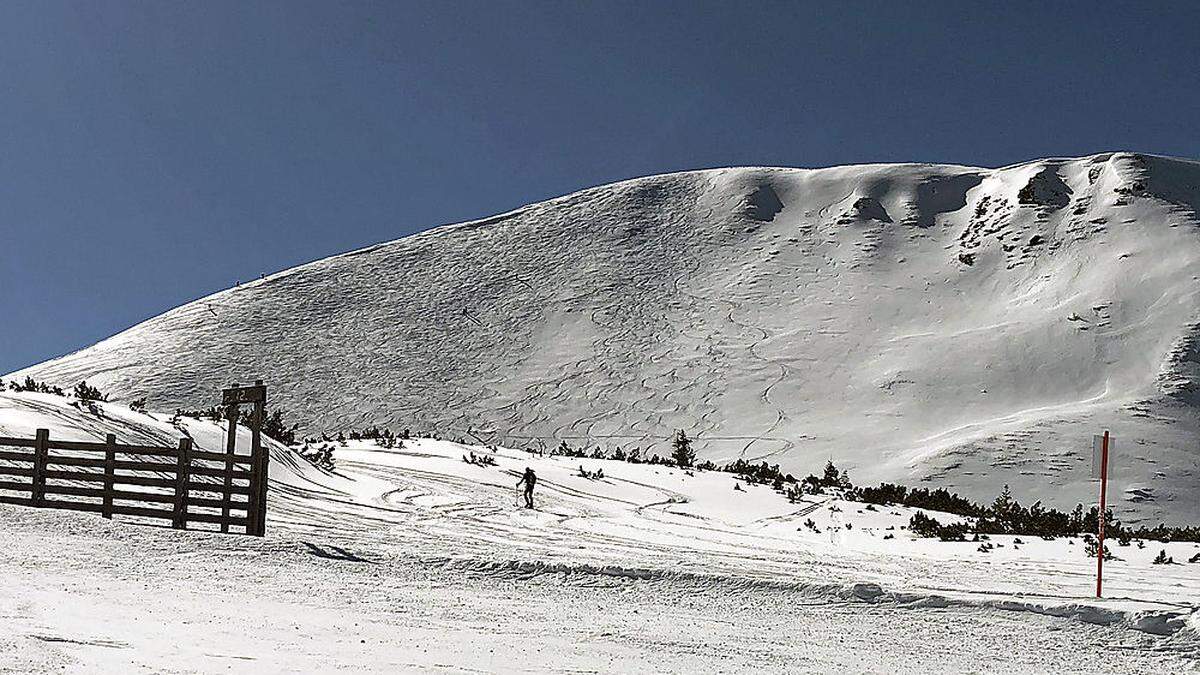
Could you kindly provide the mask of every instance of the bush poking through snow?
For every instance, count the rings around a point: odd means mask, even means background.
[[[968,531],[967,523],[956,523],[948,525],[943,525],[935,519],[928,516],[922,511],[918,511],[910,518],[909,528],[916,536],[924,538],[937,538],[942,541],[966,541],[966,535]]]
[[[603,468],[599,468],[593,471],[588,471],[580,464],[579,471],[579,476],[591,480],[599,480],[604,478]]]
[[[1090,558],[1096,558],[1098,549],[1098,540],[1089,534],[1083,536],[1085,555]],[[1103,553],[1105,560],[1117,560],[1116,556],[1114,556],[1106,544]]]
[[[97,388],[88,385],[86,381],[82,381],[74,387],[73,393],[75,397],[81,401],[90,402],[103,402],[108,400],[107,394],[106,396]]]
[[[783,483],[793,484],[797,480],[790,474],[783,474],[780,470],[779,465],[768,465],[765,461],[758,464],[739,459],[734,462],[727,464],[719,470],[726,472],[736,474],[748,483],[756,483],[773,486],[778,485],[782,487]]]
[[[32,377],[27,376],[22,384],[15,381],[10,381],[9,385],[9,389],[14,392],[26,392],[52,394],[59,396],[67,396],[61,387],[49,385],[44,382],[35,381]]]
[[[1173,558],[1167,555],[1164,549],[1160,549],[1159,553],[1152,562],[1152,564],[1159,565],[1170,564],[1174,564]]]
[[[914,508],[943,512],[973,519],[973,529],[982,533],[1032,535],[1046,540],[1098,531],[1099,517],[1097,506],[1086,510],[1080,503],[1069,513],[1045,507],[1038,501],[1026,508],[1013,498],[1008,487],[988,506],[980,505],[941,488],[932,490],[884,483],[876,487],[850,487],[846,493],[848,499],[883,505],[897,504]],[[1128,540],[1182,541],[1200,542],[1200,526],[1169,527],[1163,523],[1151,528],[1142,525],[1135,529],[1121,524],[1110,509],[1104,514],[1106,530],[1122,545]],[[827,466],[826,478],[807,477],[804,482],[807,487],[812,480],[823,485],[834,476]]]
[[[387,428],[380,429],[377,425],[359,430],[351,430],[349,434],[349,440],[374,440],[378,446],[388,449],[398,447],[403,447],[403,441]]]
[[[572,449],[564,439],[559,445],[551,451],[551,456],[561,456],[577,458],[583,458],[587,456],[585,450],[581,449]]]
[[[586,447],[572,448],[564,439],[560,444],[549,451],[550,457],[566,457],[582,459],[587,459],[623,461],[635,464],[643,464],[673,466],[674,462],[656,454],[644,457],[640,448],[634,448],[627,451],[619,446],[610,450],[606,450],[598,446],[589,453]],[[526,448],[527,453],[545,455],[544,451]]]
[[[181,417],[187,417],[198,420],[206,419],[215,422],[221,422],[224,418],[224,414],[222,410],[216,406],[212,406],[206,409],[197,410],[177,409],[172,419],[177,420]]]
[[[919,511],[910,518],[909,528],[917,537],[927,538],[937,536],[937,532],[941,525],[937,520],[926,515],[924,512]]]
[[[469,451],[467,455],[463,455],[462,459],[466,463],[482,467],[497,466],[494,456],[484,454],[476,455],[473,451]]]
[[[985,509],[970,501],[944,489],[910,488],[900,485],[882,483],[877,487],[853,487],[847,492],[850,499],[882,505],[894,504],[970,517],[979,517]]]
[[[381,429],[377,426],[372,426],[359,430],[351,430],[348,436],[349,440],[378,440],[383,436],[392,434],[388,429]]]
[[[73,395],[78,400],[74,405],[82,410],[85,406],[88,411],[97,416],[102,416],[103,412],[97,403],[107,401],[107,396],[101,393],[97,388],[89,386],[85,380],[74,386]]]
[[[333,471],[335,467],[335,462],[333,457],[334,447],[329,444],[323,444],[315,448],[311,448],[307,443],[297,451],[300,456],[322,470]]]
[[[297,424],[288,425],[284,420],[284,410],[278,409],[265,416],[261,427],[261,433],[269,438],[286,445],[295,445],[297,441],[296,436]],[[198,420],[206,419],[215,423],[219,423],[225,420],[226,409],[218,406],[212,406],[206,409],[195,410],[177,409],[172,419],[172,424],[179,426],[177,422],[180,417],[188,417]],[[247,427],[251,426],[253,411],[249,409],[241,409],[239,415],[238,424]],[[310,442],[306,438],[306,445]]]

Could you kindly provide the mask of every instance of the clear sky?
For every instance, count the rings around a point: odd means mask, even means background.
[[[1200,158],[1200,3],[900,2],[453,2],[55,2],[0,3],[0,374],[83,347],[181,303],[286,267],[441,224],[484,216],[597,184],[653,173],[729,165],[819,166],[880,161],[925,161],[997,166],[1034,158],[1124,149]]]

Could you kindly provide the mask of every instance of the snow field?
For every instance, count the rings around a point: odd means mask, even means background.
[[[725,473],[550,456],[416,438],[393,450],[358,441],[335,449],[336,471],[318,471],[288,449],[274,444],[267,538],[152,527],[128,517],[109,522],[89,514],[0,506],[0,567],[12,582],[0,589],[0,659],[13,672],[289,672],[344,668],[358,672],[463,671],[845,672],[1184,672],[1200,664],[1200,565],[1152,566],[1148,560],[1162,545],[1113,549],[1126,560],[1108,565],[1107,599],[1090,599],[1094,561],[1082,557],[1082,543],[1029,541],[1014,551],[1012,537],[993,537],[997,550],[979,554],[977,545],[914,539],[905,529],[911,509],[866,506],[822,495],[794,504],[766,487],[746,484]],[[49,424],[55,437],[89,439],[112,430],[123,441],[134,438],[168,440],[180,432],[160,414],[143,415],[106,403],[100,419],[59,396],[0,393],[0,435],[24,435]],[[210,421],[182,420],[184,427],[204,449],[220,448],[224,430]],[[536,510],[519,508],[516,481],[527,465],[539,474]],[[483,467],[462,461],[467,452],[494,456],[497,466]],[[1166,550],[1179,561],[1200,548],[1173,543]],[[580,467],[606,475],[595,481],[578,475]]]

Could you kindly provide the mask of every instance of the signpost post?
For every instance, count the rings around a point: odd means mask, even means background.
[[[251,434],[251,458],[254,477],[251,482],[250,490],[247,533],[263,537],[265,530],[265,520],[267,503],[266,494],[268,487],[269,453],[261,447],[261,427],[265,416],[266,388],[261,380],[257,380],[253,386],[240,386],[236,384],[224,390],[222,404],[226,407],[230,425],[227,443],[227,453],[232,456],[236,437],[235,427],[239,416],[238,409],[241,404],[253,404],[253,412],[250,420]],[[228,494],[229,482],[227,478],[225,500],[231,499]]]
[[[1102,436],[1093,436],[1093,455],[1092,476],[1100,480],[1100,491],[1098,517],[1097,577],[1096,582],[1096,598],[1102,597],[1102,580],[1106,511],[1106,498],[1109,458],[1111,442],[1109,433],[1106,429]]]

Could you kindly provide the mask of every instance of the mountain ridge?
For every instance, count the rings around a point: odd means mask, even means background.
[[[1196,355],[1200,248],[1195,232],[1200,163],[1144,154],[1103,153],[1081,158],[1050,158],[993,169],[937,164],[875,164],[813,169],[750,167],[674,172],[597,186],[478,220],[452,224],[300,265],[178,307],[83,350],[16,372],[65,385],[84,378],[119,397],[148,397],[157,406],[205,406],[222,384],[262,376],[273,386],[273,399],[314,432],[377,424],[432,430],[509,445],[604,444],[661,453],[674,428],[692,431],[702,457],[762,459],[803,473],[833,458],[861,478],[910,482],[933,479],[979,499],[1004,479],[1020,498],[1087,499],[1091,435],[1107,425],[1132,454],[1115,456],[1117,488],[1137,517],[1200,516],[1200,430],[1193,421],[1200,362]]]

